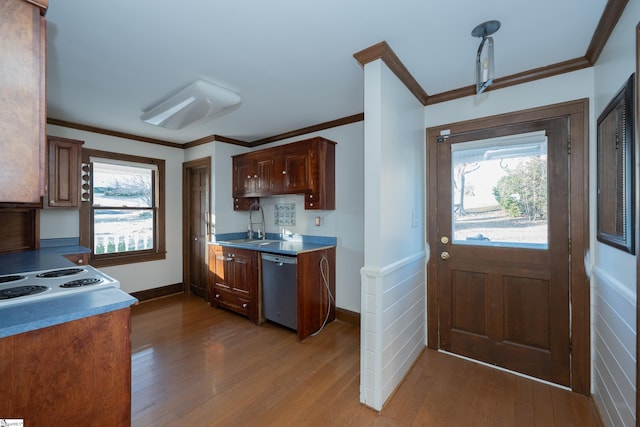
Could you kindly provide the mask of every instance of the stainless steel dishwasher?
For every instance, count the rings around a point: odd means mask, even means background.
[[[266,319],[282,325],[297,331],[297,258],[293,257],[266,253],[262,253],[262,279],[263,301],[263,314]]]

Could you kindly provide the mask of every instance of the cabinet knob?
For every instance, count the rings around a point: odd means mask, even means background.
[[[81,258],[77,260],[77,264],[83,264],[83,259]]]
[[[215,298],[218,299],[219,299],[220,295],[219,294],[215,294]]]
[[[309,203],[309,206],[312,207],[315,205],[313,203]]]
[[[243,308],[247,308],[248,304],[247,303],[243,303],[242,306]]]
[[[313,197],[313,194],[310,194],[309,197],[311,199],[313,199],[314,195]]]
[[[251,175],[247,175],[247,179],[251,179],[252,178]]]
[[[286,169],[285,171],[284,169],[282,172],[283,175],[286,175],[287,173]]]

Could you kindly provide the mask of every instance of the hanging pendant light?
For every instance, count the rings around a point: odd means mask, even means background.
[[[492,84],[494,77],[494,67],[493,40],[490,36],[500,29],[500,22],[496,20],[492,20],[483,23],[475,27],[471,33],[473,37],[481,37],[482,39],[477,52],[476,61],[476,93],[479,94]]]

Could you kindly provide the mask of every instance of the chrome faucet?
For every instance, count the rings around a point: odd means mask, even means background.
[[[249,239],[253,239],[254,230],[253,229],[254,224],[258,224],[262,227],[257,229],[257,239],[266,239],[265,221],[263,209],[259,202],[255,202],[250,205],[249,210],[249,222],[247,235]],[[253,211],[256,206],[261,215],[261,222],[254,222],[252,216]]]

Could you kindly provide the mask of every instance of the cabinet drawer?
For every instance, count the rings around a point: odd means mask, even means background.
[[[64,255],[64,257],[72,262],[77,265],[87,265],[89,262],[89,255],[88,253],[85,253],[81,254],[72,254]]]
[[[247,299],[239,297],[236,293],[227,288],[218,285],[214,285],[211,297],[211,301],[212,305],[228,309],[237,313],[248,316],[250,312],[250,301]]]
[[[251,205],[256,204],[259,202],[259,198],[255,197],[234,197],[234,210],[245,211],[251,210],[250,209]],[[258,209],[254,206],[254,210]]]
[[[322,208],[322,204],[321,195],[318,193],[309,193],[305,194],[305,209],[310,210],[316,209],[320,209]]]

